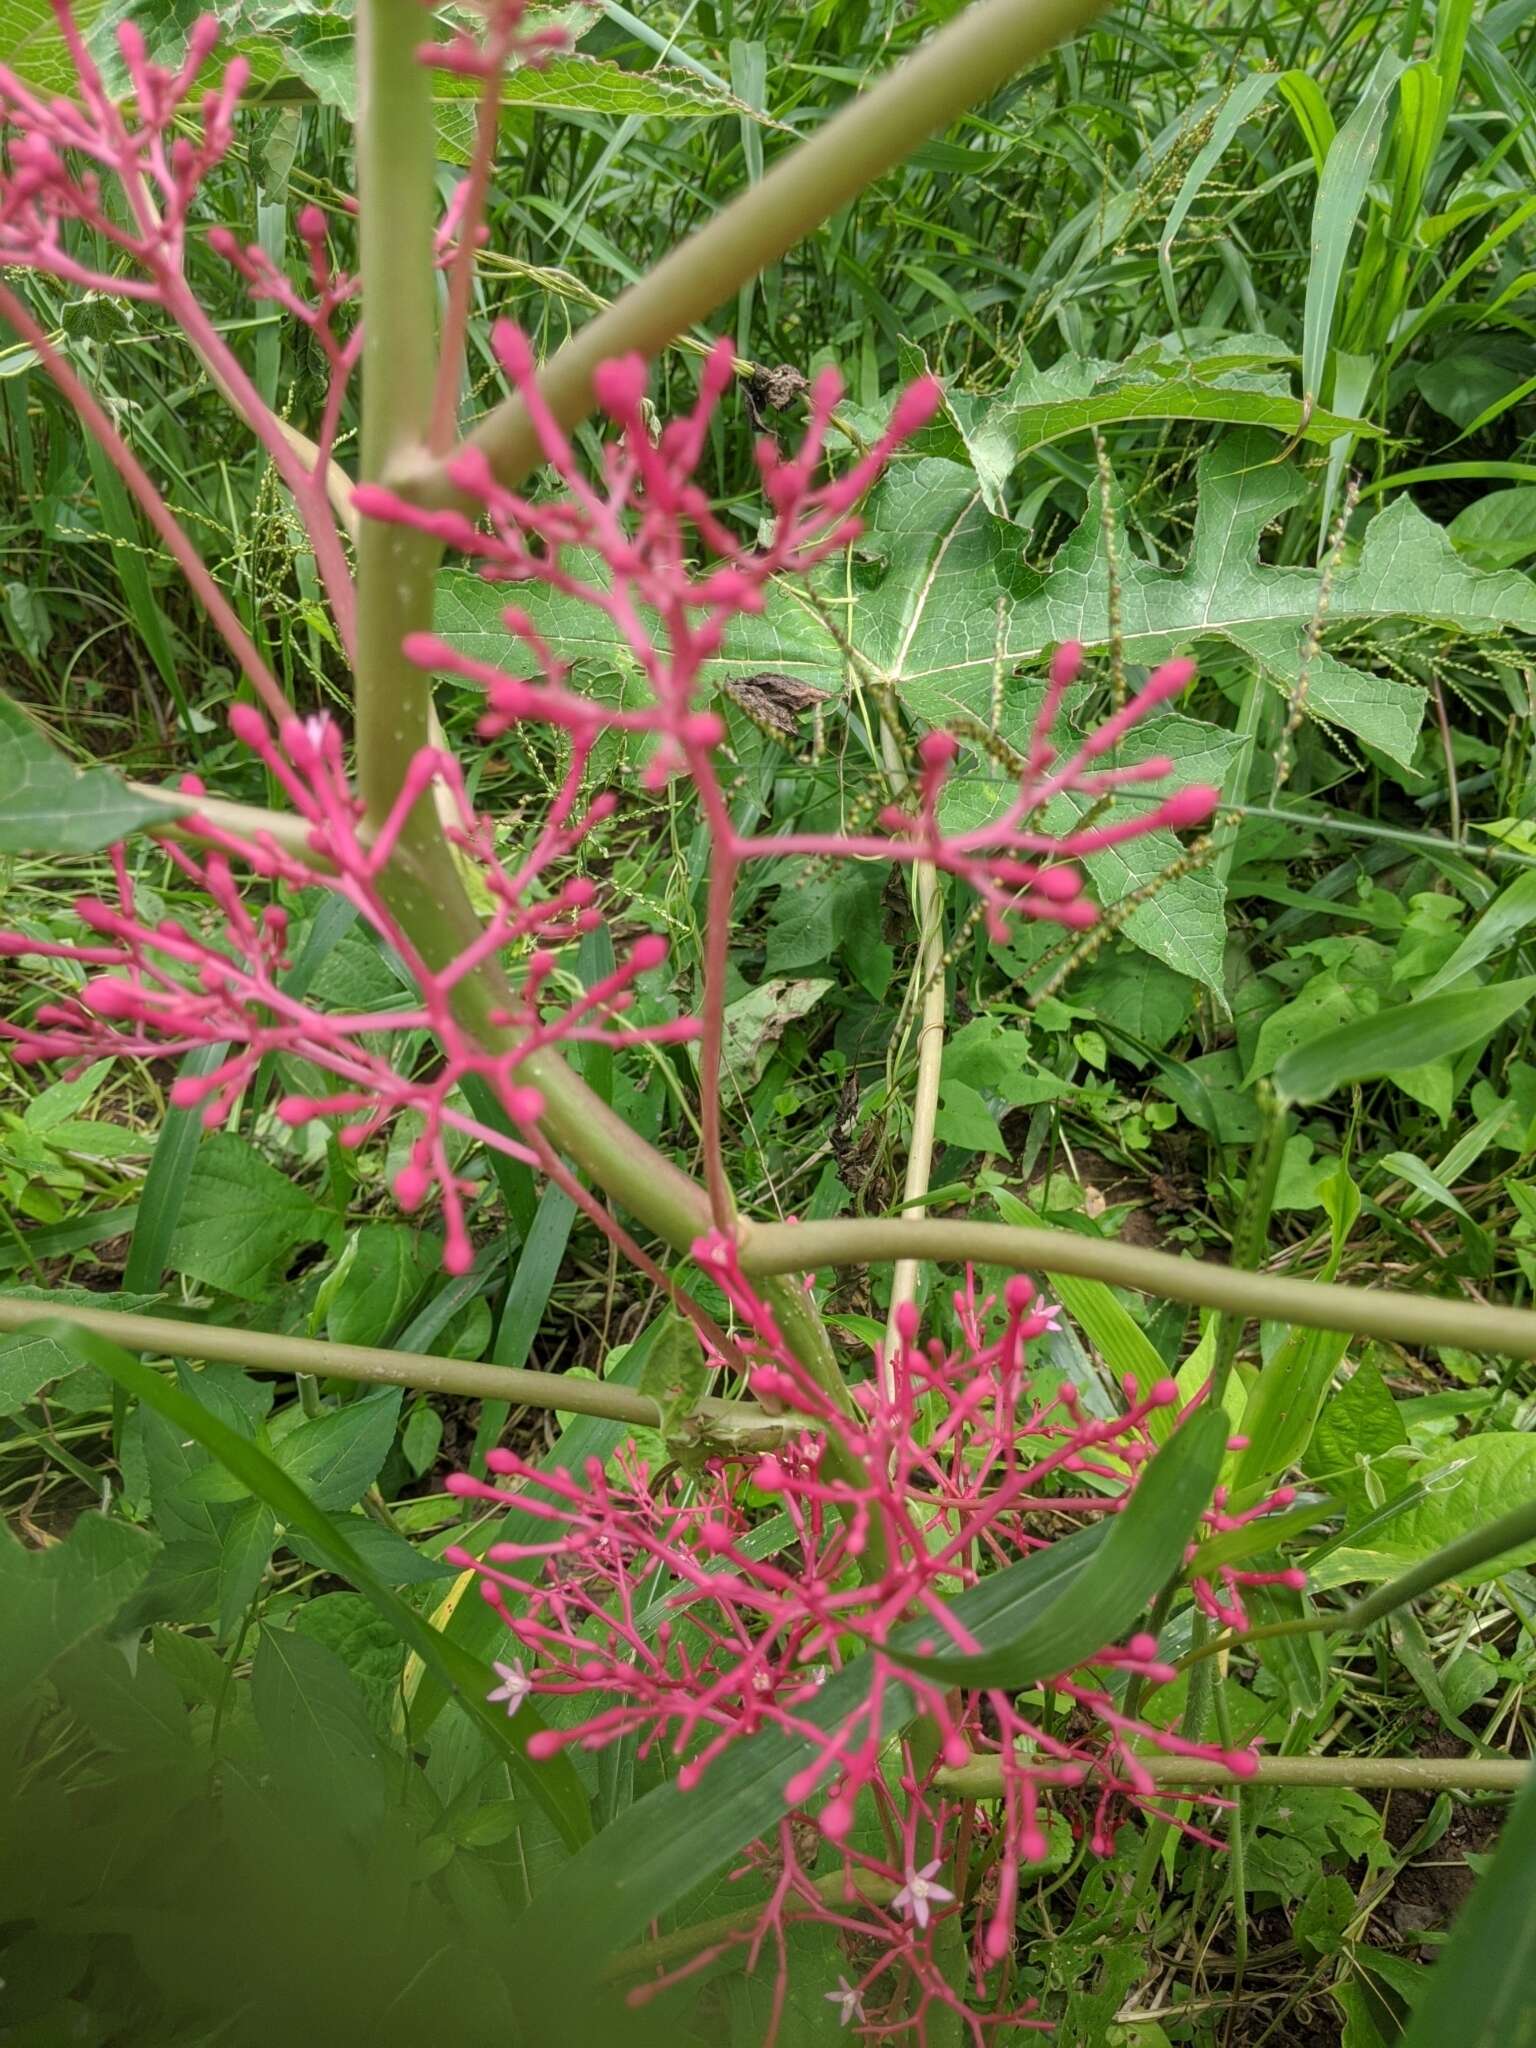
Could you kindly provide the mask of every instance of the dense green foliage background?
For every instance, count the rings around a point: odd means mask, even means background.
[[[1327,1027],[1461,991],[1471,1022],[1422,1059],[1300,1111],[1287,1140],[1266,1255],[1274,1269],[1523,1302],[1536,1279],[1536,1061],[1527,1013],[1479,993],[1525,973],[1536,924],[1536,627],[1535,50],[1527,5],[1158,5],[1121,11],[958,123],[722,311],[744,374],[713,435],[711,483],[750,535],[755,425],[794,422],[801,377],[838,362],[851,447],[924,363],[948,382],[946,410],[873,501],[867,536],[810,594],[784,591],[718,665],[749,817],[826,822],[875,795],[870,697],[980,729],[956,815],[993,806],[1052,644],[1084,639],[1103,695],[1114,667],[1198,651],[1197,687],[1135,742],[1224,789],[1223,817],[1194,852],[1157,836],[1090,862],[1107,933],[994,947],[956,906],[936,1204],[1226,1257],[1260,1116],[1254,1086]],[[437,1555],[461,1530],[440,1479],[508,1430],[568,1463],[616,1448],[614,1425],[507,1414],[505,1406],[179,1367],[164,1410],[113,1356],[57,1334],[0,1338],[0,1573],[18,1616],[0,1679],[0,1745],[17,1794],[0,1826],[0,2024],[15,2043],[447,2039],[510,2026],[506,1927],[566,1856],[559,1807],[485,1726],[450,1706],[409,1645],[456,1583]],[[76,1289],[171,1315],[552,1370],[642,1374],[657,1304],[552,1190],[485,1174],[474,1271],[452,1281],[385,1192],[393,1162],[279,1127],[259,1089],[229,1132],[200,1138],[147,1067],[59,1080],[0,1066],[0,1268],[7,1291]],[[1070,2044],[1395,2043],[1424,1994],[1425,1965],[1493,1843],[1502,1809],[1458,1800],[1314,1790],[1248,1796],[1243,1860],[1130,1827],[1104,1864],[1066,1840],[1021,1909],[1037,1993]],[[952,10],[945,4],[570,9],[578,53],[511,80],[471,349],[473,405],[495,395],[488,325],[510,312],[548,349]],[[149,780],[191,766],[227,794],[266,799],[224,726],[233,673],[110,471],[22,348],[0,342],[0,616],[6,685],[76,758]],[[883,1213],[898,1195],[921,990],[906,882],[778,868],[739,901],[730,1048],[735,1186],[759,1214]],[[1382,1579],[1536,1489],[1536,1384],[1505,1360],[1341,1341],[1304,1359],[1314,1398],[1275,1456],[1329,1500],[1285,1546],[1316,1594]],[[346,710],[343,666],[289,505],[178,339],[148,310],[29,282],[28,296],[143,455],[297,702]],[[1536,1588],[1526,1553],[1343,1646],[1267,1644],[1223,1683],[1235,1735],[1343,1757],[1528,1750]],[[261,86],[214,196],[219,216],[288,261],[291,212],[315,200],[346,247],[353,103],[350,9],[230,3],[221,13]],[[672,934],[678,966],[657,1014],[691,1004],[706,844],[681,797],[632,795],[589,856],[636,922]],[[1048,1367],[1106,1403],[1119,1373],[1186,1362],[1203,1332],[1186,1311],[1068,1282]],[[270,400],[303,428],[319,416],[324,368],[299,334],[198,250],[204,292]],[[398,968],[343,917],[320,910],[298,934],[308,986],[350,1009],[399,1003]],[[693,1158],[686,1060],[590,1057],[586,1076],[651,1137]],[[36,861],[0,839],[4,924],[60,934],[98,856]],[[720,1973],[650,2015],[668,2041],[760,2039],[766,1989]],[[795,1955],[794,2047],[835,2038],[836,1945],[818,1931]],[[616,1822],[661,1772],[626,1752],[581,1762],[577,1806]],[[624,655],[552,602],[540,622],[592,689],[627,687]],[[554,761],[476,753],[478,795],[515,829]],[[68,84],[45,8],[3,0],[0,36],[27,77]],[[440,629],[479,653],[499,645],[495,592],[446,571]],[[851,1362],[882,1326],[884,1275],[821,1290]],[[697,1842],[697,1886],[666,1906],[683,1926],[743,1903]],[[785,675],[825,696],[787,735],[747,716]],[[156,0],[132,11],[161,55],[180,46],[187,11]],[[657,367],[657,411],[688,402],[695,361],[681,346]],[[464,158],[465,106],[441,102],[442,192]],[[175,873],[138,840],[141,881],[178,907]],[[1242,1365],[1250,1381],[1288,1340],[1268,1327]],[[444,724],[466,736],[478,704],[443,693]],[[607,965],[596,942],[568,967],[590,981]],[[39,990],[7,960],[8,1005]],[[119,8],[90,22],[104,56]]]

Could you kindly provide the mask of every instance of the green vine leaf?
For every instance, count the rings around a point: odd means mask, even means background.
[[[29,716],[8,698],[0,694],[0,853],[92,853],[151,823],[163,824],[188,807],[174,802],[138,795],[110,771],[99,767],[79,772],[44,736]]]

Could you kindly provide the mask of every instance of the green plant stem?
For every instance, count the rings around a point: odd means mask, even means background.
[[[423,447],[430,421],[435,378],[432,231],[434,127],[429,73],[414,58],[422,31],[417,0],[366,0],[359,43],[361,106],[359,158],[363,285],[367,310],[364,373],[363,474],[378,479],[409,450]],[[402,637],[431,625],[439,544],[396,526],[364,521],[358,538],[359,658],[356,694],[358,779],[369,814],[375,822],[387,812],[413,759],[430,740],[431,699],[428,680],[401,652]],[[662,1154],[642,1140],[551,1050],[530,1055],[520,1070],[545,1096],[545,1129],[580,1169],[674,1249],[686,1252],[711,1223],[707,1195]],[[384,882],[392,911],[428,966],[441,966],[479,937],[479,925],[425,795],[404,830]],[[814,1311],[796,1289],[776,1290],[773,1303],[789,1341],[827,1388],[843,1395],[842,1376]],[[488,1045],[498,1040],[489,1015],[511,999],[489,969],[462,981],[457,992],[463,1021]]]
[[[1259,1757],[1253,1771],[1243,1778],[1220,1760],[1145,1754],[1136,1759],[1160,1786],[1226,1786],[1241,1784],[1417,1790],[1519,1791],[1533,1775],[1533,1765],[1520,1758]],[[1002,1796],[1002,1768],[997,1758],[976,1758],[966,1764],[936,1773],[936,1786],[951,1796],[992,1799]]]
[[[168,816],[165,824],[151,823],[144,828],[157,836],[197,841],[199,836],[186,822],[189,812],[249,841],[268,836],[281,848],[312,867],[329,871],[329,864],[310,847],[311,825],[296,813],[275,811],[204,795],[192,802],[176,791],[132,781],[127,786],[138,795],[166,805]]]
[[[1233,1269],[1257,1270],[1267,1243],[1268,1224],[1282,1159],[1287,1123],[1284,1107],[1270,1082],[1260,1081],[1256,1091],[1263,1121],[1260,1137],[1251,1152],[1245,1188],[1233,1236],[1231,1256]],[[1247,1318],[1244,1313],[1225,1309],[1218,1317],[1215,1358],[1208,1395],[1213,1404],[1221,1404]]]
[[[541,373],[541,389],[557,420],[570,427],[591,411],[593,371],[604,361],[633,351],[652,358],[689,326],[701,320],[934,133],[1004,85],[1011,75],[1078,31],[1100,11],[1104,0],[977,0],[888,77],[857,98],[813,136],[780,156],[771,169],[564,345]],[[468,444],[484,452],[503,483],[516,484],[541,458],[522,400],[512,397],[499,404],[468,437]],[[444,463],[422,452],[395,467],[390,479],[393,488],[427,506],[456,502]]]
[[[1067,1273],[1174,1300],[1234,1311],[1248,1316],[1422,1345],[1448,1344],[1479,1353],[1536,1358],[1536,1312],[1407,1293],[1304,1281],[1236,1269],[1059,1230],[930,1217],[895,1217],[780,1224],[742,1223],[739,1227],[740,1265],[750,1277],[875,1263],[903,1257]]]
[[[919,927],[919,944],[913,975],[917,998],[917,1069],[911,1108],[912,1117],[903,1185],[903,1215],[920,1215],[931,1184],[947,1013],[943,897],[937,870],[928,862],[914,865],[911,886]],[[917,1298],[921,1270],[918,1260],[900,1259],[893,1272],[887,1324],[885,1372],[889,1377],[899,1341],[896,1326],[898,1309]],[[880,725],[882,761],[898,802],[910,786],[899,738],[882,706]]]
[[[1338,1618],[1337,1627],[1358,1630],[1439,1585],[1510,1550],[1536,1540],[1536,1501],[1526,1501],[1493,1521],[1444,1546],[1374,1592],[1354,1601]]]
[[[418,1388],[428,1392],[501,1400],[526,1407],[594,1415],[640,1427],[659,1427],[662,1414],[653,1400],[622,1385],[396,1350],[358,1346],[81,1307],[71,1303],[0,1297],[0,1334],[19,1331],[43,1322],[71,1324],[131,1350],[157,1356],[196,1359],[258,1371]],[[710,1399],[699,1405],[703,1427],[729,1427],[733,1442],[744,1441],[743,1431],[761,1430],[764,1446],[782,1440],[787,1426],[750,1403]]]

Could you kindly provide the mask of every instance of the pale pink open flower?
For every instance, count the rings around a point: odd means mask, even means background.
[[[823,1995],[825,2001],[838,2006],[838,2022],[841,2027],[846,2027],[864,2018],[861,1996],[857,1988],[849,1984],[845,1976],[839,1975],[837,1989]]]
[[[492,1667],[502,1683],[486,1696],[489,1703],[505,1702],[509,1718],[515,1716],[526,1697],[532,1689],[532,1681],[526,1674],[520,1662],[507,1663],[496,1661]]]
[[[933,1880],[944,1859],[935,1856],[919,1872],[908,1867],[907,1882],[891,1901],[893,1907],[914,1921],[919,1929],[927,1929],[933,1905],[952,1902],[955,1894]]]

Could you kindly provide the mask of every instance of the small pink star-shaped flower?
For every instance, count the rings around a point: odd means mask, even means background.
[[[893,1897],[892,1905],[913,1920],[919,1929],[926,1929],[930,1918],[932,1904],[953,1901],[954,1893],[932,1881],[944,1859],[936,1857],[919,1871],[908,1869],[906,1885]]]
[[[824,1994],[824,2000],[839,2006],[839,2027],[846,2027],[856,2020],[862,2021],[864,2017],[861,1996],[857,1988],[849,1984],[845,1976],[839,1975],[837,1990]]]
[[[532,1681],[525,1673],[520,1662],[508,1664],[497,1661],[492,1666],[502,1683],[486,1696],[489,1703],[506,1702],[508,1718],[514,1716],[532,1689]]]
[[[1051,1333],[1060,1333],[1062,1327],[1060,1320],[1061,1311],[1058,1305],[1038,1300],[1034,1305],[1034,1313],[1044,1317],[1046,1330]]]

